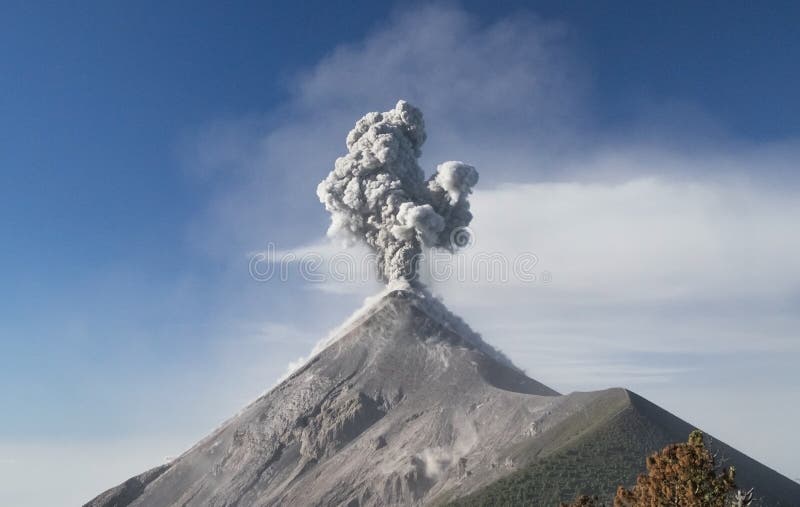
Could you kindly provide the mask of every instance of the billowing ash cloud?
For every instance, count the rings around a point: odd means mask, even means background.
[[[426,137],[421,111],[401,99],[391,111],[369,113],[358,121],[347,137],[348,154],[337,159],[333,170],[317,189],[318,196],[332,216],[328,235],[366,243],[377,253],[380,277],[385,281],[415,278],[417,260],[423,246],[452,250],[460,245],[462,228],[466,227],[472,219],[467,198],[479,178],[475,168],[462,162],[450,161],[439,164],[435,174],[427,180],[417,161]]]

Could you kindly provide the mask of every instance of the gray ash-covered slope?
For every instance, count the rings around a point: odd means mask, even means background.
[[[690,426],[624,389],[562,395],[524,375],[440,305],[422,292],[401,290],[388,293],[308,363],[173,462],[136,477],[96,497],[87,506],[157,506],[386,505],[436,505],[460,499],[477,506],[488,499],[503,499],[502,504],[516,505],[514,486],[524,487],[525,505],[547,505],[550,500],[572,495],[582,477],[572,477],[570,467],[579,466],[578,460],[562,459],[586,454],[588,466],[601,478],[586,476],[589,486],[604,494],[621,482],[629,483],[641,467],[608,466],[602,455],[618,457],[613,463],[643,463],[643,452],[671,441],[686,439]],[[790,498],[800,498],[800,486],[727,447],[719,444],[739,468],[742,480],[765,492],[768,487],[779,493],[769,500],[791,506]],[[524,482],[536,464],[550,464],[545,488]]]

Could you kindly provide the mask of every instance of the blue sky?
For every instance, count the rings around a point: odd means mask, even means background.
[[[360,285],[336,292],[296,281],[260,285],[248,275],[248,255],[272,242],[282,249],[322,248],[328,219],[313,190],[343,152],[346,132],[365,111],[389,109],[399,97],[409,99],[425,111],[430,133],[423,160],[426,169],[445,159],[462,159],[480,168],[475,227],[481,247],[506,253],[532,249],[554,277],[551,286],[492,288],[483,282],[435,287],[452,307],[535,377],[562,391],[626,385],[793,478],[799,476],[791,432],[800,414],[782,406],[800,386],[796,370],[800,269],[796,233],[800,120],[798,8],[792,3],[695,2],[471,2],[407,6],[378,2],[238,3],[234,6],[88,3],[35,6],[28,2],[5,2],[0,8],[0,225],[5,238],[0,249],[0,468],[14,470],[16,486],[2,504],[37,505],[47,500],[34,488],[35,470],[44,459],[73,485],[67,495],[75,503],[189,445],[265,389],[377,287]],[[755,398],[753,414],[738,414],[742,397]],[[109,448],[126,457],[107,467]],[[481,304],[492,290],[494,306]]]

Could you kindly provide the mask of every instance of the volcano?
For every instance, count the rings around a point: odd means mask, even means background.
[[[574,498],[577,493],[592,493],[611,499],[618,484],[631,485],[644,467],[645,456],[671,442],[684,441],[694,427],[635,394],[621,388],[563,395],[527,376],[424,290],[410,289],[388,292],[336,335],[327,346],[294,373],[175,460],[134,477],[85,504],[92,507],[243,506],[518,505],[552,505]],[[798,505],[800,485],[713,438],[711,448],[736,468],[739,487],[754,488],[763,505]]]

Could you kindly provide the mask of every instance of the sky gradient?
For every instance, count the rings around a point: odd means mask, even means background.
[[[0,227],[5,237],[0,252],[0,471],[0,505],[76,504],[187,447],[268,387],[379,287],[375,284],[310,283],[295,276],[284,282],[257,283],[248,273],[249,257],[272,243],[283,251],[336,253],[324,238],[328,217],[313,191],[344,149],[345,134],[365,111],[389,109],[401,97],[423,109],[429,131],[421,165],[430,173],[437,162],[453,159],[475,164],[482,176],[474,196],[476,245],[465,254],[534,252],[548,283],[491,283],[484,278],[431,284],[449,306],[532,376],[562,392],[626,386],[790,477],[800,477],[796,461],[800,346],[800,242],[797,238],[800,144],[798,7],[786,1],[758,7],[742,3],[467,2],[413,5],[355,1],[346,9],[329,3],[243,2],[227,8],[199,2],[190,9],[145,2],[120,8],[103,2],[41,7],[22,1],[0,5]],[[45,491],[36,485],[45,472],[62,490]]]

